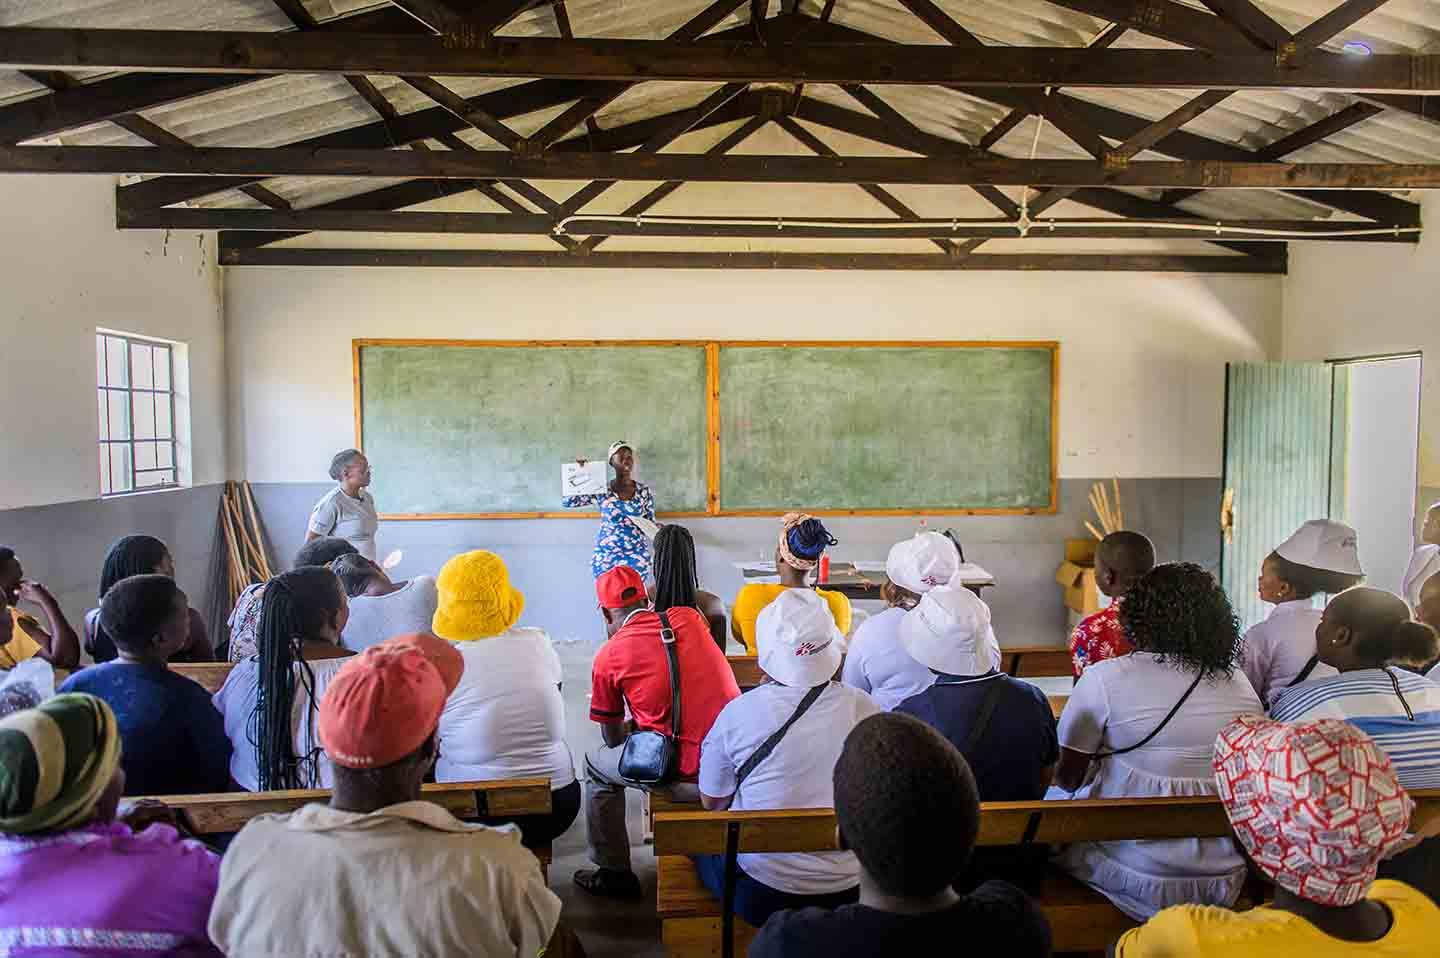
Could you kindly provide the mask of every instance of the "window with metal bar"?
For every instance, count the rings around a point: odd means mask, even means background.
[[[177,459],[175,401],[175,352],[173,344],[109,331],[96,331],[96,360],[99,425],[98,458],[101,495],[107,496],[174,487],[180,485]]]

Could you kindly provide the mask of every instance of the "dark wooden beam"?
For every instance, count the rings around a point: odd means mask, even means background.
[[[872,112],[885,123],[904,141],[913,144],[910,148],[916,152],[925,153],[923,132],[901,113],[868,88],[858,85],[847,85],[843,88],[853,98]],[[1008,218],[1013,219],[1019,215],[1018,205],[997,188],[981,186],[974,189],[978,194]],[[960,146],[954,152],[960,156],[974,153],[970,148]]]
[[[429,77],[405,77],[405,82],[469,126],[483,133],[509,150],[520,150],[526,148],[525,140],[490,112],[469,102],[439,82]]]
[[[1293,164],[1289,163],[1162,161],[1118,163],[1050,159],[1020,160],[1000,157],[946,158],[747,156],[717,157],[689,154],[621,154],[576,152],[524,155],[494,151],[463,153],[455,151],[333,150],[213,148],[189,149],[114,147],[0,147],[0,173],[120,174],[192,173],[246,176],[330,176],[486,179],[684,180],[689,181],[774,183],[906,183],[935,185],[1181,187],[1217,189],[1269,189],[1295,187],[1330,189],[1440,189],[1440,164],[1340,163]]]
[[[816,155],[834,157],[839,155],[827,144],[789,117],[779,117],[776,123],[789,134]],[[887,190],[877,184],[859,184],[860,188],[874,200],[887,208],[901,220],[916,221],[920,219],[920,215]],[[958,254],[958,248],[947,239],[934,239],[933,242],[945,253],[953,256]]]
[[[539,129],[531,139],[541,150],[564,137],[578,126],[588,122],[601,110],[632,88],[632,82],[600,85],[595,92],[580,99]],[[693,43],[718,24],[742,4],[745,0],[713,0],[709,5],[667,37],[668,42]]]
[[[1366,103],[1356,103],[1337,112],[1328,117],[1295,131],[1256,151],[1255,158],[1263,160],[1278,160],[1305,147],[1326,139],[1338,132],[1349,128],[1382,112],[1383,108]]]
[[[548,214],[523,212],[489,213],[480,212],[269,210],[170,208],[129,213],[117,217],[118,229],[236,230],[302,232],[320,231],[457,235],[552,235],[587,236],[630,236],[673,237],[929,239],[945,244],[941,251],[952,252],[948,239],[986,238],[1075,239],[1208,239],[1218,234],[1201,232],[1219,226],[1190,217],[1172,217],[1134,222],[1071,219],[1037,220],[1025,229],[1009,219],[946,221],[941,218],[924,219],[902,204],[896,220],[870,217],[817,217],[814,222],[777,217],[770,221],[730,222],[723,217],[691,217],[682,222],[642,218],[645,209],[629,208],[615,215],[589,215],[557,221]],[[1261,242],[1280,242],[1309,239],[1415,243],[1419,234],[1385,230],[1373,224],[1270,219],[1223,220],[1224,236]]]
[[[0,143],[13,143],[50,136],[124,114],[146,110],[257,81],[264,78],[238,74],[215,75],[157,74],[138,73],[119,76],[83,84],[71,90],[28,99],[0,107]],[[322,32],[419,33],[424,28],[395,8],[387,7],[322,22],[317,29]]]
[[[844,82],[1024,87],[1069,86],[1230,89],[1280,89],[1293,88],[1431,93],[1440,92],[1440,55],[1378,54],[1364,57],[1313,50],[1298,58],[1263,53],[1219,56],[1194,51],[981,46],[963,49],[932,45],[842,46],[785,43],[731,48],[664,41],[537,38],[495,38],[482,45],[459,44],[454,37],[363,35],[334,36],[327,33],[240,33],[205,31],[0,28],[0,64],[17,68],[158,70],[167,72],[340,73],[566,78],[634,82],[645,80],[744,82]]]
[[[1156,272],[1283,274],[1287,266],[1282,246],[1272,258],[1222,256],[1049,254],[975,255],[959,259],[943,254],[738,253],[672,252],[615,252],[576,256],[562,252],[462,250],[395,250],[279,248],[230,248],[222,245],[220,263],[227,266],[460,267],[562,268],[888,270],[1045,271],[1129,271]]]
[[[1218,52],[1245,54],[1253,53],[1256,47],[1240,32],[1224,20],[1172,0],[1051,0],[1055,5],[1087,14],[1111,22],[1122,23],[1134,30],[1186,46]]]
[[[1203,4],[1221,18],[1235,27],[1257,47],[1263,50],[1275,50],[1292,40],[1290,32],[1248,0],[1200,0]]]
[[[720,140],[706,152],[710,155],[724,155],[747,139],[770,121],[767,117],[753,116]],[[684,184],[679,181],[669,181],[659,185],[623,210],[622,216],[638,216],[652,208],[680,188]],[[599,235],[589,237],[580,244],[582,253],[588,253],[605,241],[607,237]]]

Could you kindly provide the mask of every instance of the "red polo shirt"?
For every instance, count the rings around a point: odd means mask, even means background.
[[[591,720],[601,722],[623,719],[627,705],[637,728],[671,733],[671,692],[667,655],[661,640],[660,616],[652,611],[636,613],[597,653],[592,666]],[[728,661],[711,636],[706,619],[694,608],[673,608],[666,612],[675,631],[680,675],[682,726],[678,734],[680,775],[692,779],[698,774],[700,746],[724,705],[741,694]]]

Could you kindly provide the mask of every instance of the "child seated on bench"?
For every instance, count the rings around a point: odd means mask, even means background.
[[[167,660],[189,640],[188,599],[169,575],[134,575],[113,585],[103,599],[99,619],[118,652],[118,659],[74,672],[59,691],[89,693],[106,701],[114,711],[123,743],[121,764],[126,774],[125,795],[159,795],[219,792],[229,788],[231,749],[221,716],[212,705],[209,694],[198,683],[169,669]]]
[[[832,774],[847,735],[861,720],[882,710],[866,693],[830,680],[840,666],[842,636],[824,599],[809,589],[785,589],[759,613],[756,626],[759,665],[770,681],[727,703],[702,744],[698,784],[705,809],[757,810],[832,807],[833,798]],[[757,928],[776,910],[811,905],[831,907],[857,900],[860,865],[849,852],[741,854],[734,912]],[[723,892],[724,856],[699,856],[695,862],[702,881],[718,898]]]
[[[1329,719],[1290,726],[1254,715],[1240,717],[1222,731],[1214,747],[1213,765],[1220,796],[1239,842],[1256,868],[1276,884],[1273,904],[1241,913],[1198,905],[1181,905],[1165,910],[1141,927],[1125,934],[1114,947],[1114,958],[1188,958],[1215,955],[1239,958],[1285,955],[1325,958],[1427,955],[1440,939],[1440,909],[1420,892],[1396,881],[1375,881],[1379,862],[1404,842],[1413,804],[1404,792],[1389,758],[1366,735],[1349,723]]]
[[[965,896],[950,887],[966,863],[976,840],[980,813],[976,785],[965,760],[950,743],[928,726],[906,715],[892,713],[867,717],[850,732],[832,776],[840,844],[854,853],[860,864],[860,902],[830,910],[815,908],[779,911],[768,920],[749,950],[750,958],[828,958],[926,954],[949,942],[957,954],[1004,955],[1014,958],[1045,958],[1051,954],[1051,934],[1045,915],[1017,887],[998,881],[986,882]]]

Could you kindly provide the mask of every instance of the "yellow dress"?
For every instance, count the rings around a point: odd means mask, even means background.
[[[1243,913],[1212,906],[1183,905],[1165,909],[1144,925],[1124,934],[1116,944],[1114,958],[1201,958],[1206,955],[1239,958],[1403,958],[1435,954],[1440,937],[1440,910],[1426,895],[1398,881],[1379,880],[1370,889],[1368,899],[1384,903],[1394,918],[1388,934],[1375,942],[1347,942],[1330,936],[1297,915],[1263,906]]]
[[[784,591],[787,587],[777,583],[762,584],[756,583],[744,585],[736,597],[731,617],[739,626],[748,655],[757,654],[755,632],[756,619],[761,611]],[[848,635],[851,626],[852,614],[849,601],[842,593],[816,588],[817,593],[825,599],[840,631]]]
[[[9,610],[13,621],[13,628],[11,638],[0,646],[0,670],[7,670],[13,668],[20,663],[33,657],[42,650],[42,646],[28,633],[29,628],[40,629],[39,623],[31,616],[11,606]]]

